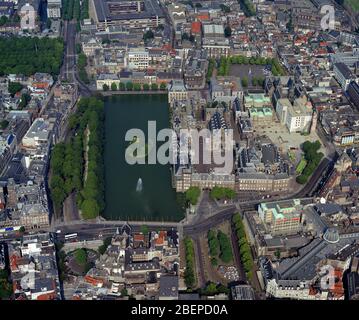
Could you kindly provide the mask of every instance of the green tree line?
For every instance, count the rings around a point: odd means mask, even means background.
[[[256,14],[256,10],[252,1],[253,0],[238,0],[241,6],[241,8],[244,12],[247,17],[250,17],[255,15]]]
[[[225,234],[220,230],[218,230],[217,237],[220,249],[220,254],[219,256],[221,260],[225,263],[229,263],[229,262],[233,261],[233,258],[231,241],[227,235]]]
[[[78,61],[77,63],[79,72],[78,72],[80,80],[87,84],[90,82],[88,76],[86,69],[87,63],[87,59],[86,55],[82,52],[78,55]]]
[[[217,257],[219,254],[219,258],[225,263],[230,263],[233,259],[232,249],[231,242],[228,236],[221,231],[209,230],[208,234],[207,235],[209,248],[209,252],[211,257],[211,262],[213,266],[217,266]]]
[[[208,69],[207,72],[206,79],[208,82],[211,78],[213,74],[214,69],[216,66],[216,60],[214,58],[210,58],[212,59],[209,59]]]
[[[74,135],[68,143],[60,143],[55,146],[51,154],[51,177],[50,186],[52,198],[54,206],[57,211],[61,210],[63,202],[69,194],[76,191],[78,207],[82,209],[83,217],[87,219],[95,218],[103,211],[105,206],[104,197],[104,176],[103,153],[104,127],[104,106],[102,101],[95,98],[82,98],[78,104],[76,113],[69,118],[69,128],[73,131]],[[87,180],[84,179],[84,169],[85,164],[84,153],[88,146],[87,173]],[[86,146],[84,137],[86,128],[90,134]]]
[[[218,75],[221,76],[225,76],[229,75],[230,67],[232,64],[255,65],[271,65],[271,71],[274,76],[280,76],[285,75],[285,70],[279,62],[277,58],[253,57],[248,57],[240,55],[235,56],[227,57],[221,57],[219,62]]]
[[[194,287],[196,281],[195,276],[195,257],[193,241],[188,237],[184,238],[185,255],[186,267],[185,271],[184,276],[185,283],[187,287],[192,288]]]
[[[140,83],[134,83],[130,81],[126,82],[121,82],[117,85],[116,83],[111,83],[111,87],[106,84],[103,85],[103,91],[110,91],[108,90],[115,91],[150,91],[148,90],[157,91],[158,89],[162,90],[166,90],[167,86],[165,82],[161,82],[159,87],[157,83],[153,83],[150,85],[146,83],[141,85]]]
[[[254,264],[250,246],[247,240],[244,227],[242,220],[242,219],[239,213],[238,213],[233,216],[233,221],[238,239],[239,253],[240,251],[241,260],[244,270],[248,279],[251,279],[253,266]]]
[[[89,1],[87,0],[83,0],[81,4],[80,5],[80,0],[62,0],[62,18],[69,21],[74,19],[79,22],[81,20],[89,18]]]

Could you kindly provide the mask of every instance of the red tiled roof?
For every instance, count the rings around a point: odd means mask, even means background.
[[[199,14],[197,15],[197,19],[201,21],[207,20],[211,19],[209,18],[209,14],[207,13],[205,14]]]
[[[98,284],[103,283],[103,280],[99,279],[96,279],[90,276],[86,276],[85,275],[84,280],[87,282],[93,285],[93,286],[97,286]]]
[[[49,87],[49,83],[45,82],[34,82],[33,81],[32,86],[36,88],[40,88],[42,89],[47,88]]]
[[[145,236],[142,234],[134,234],[134,241],[144,241],[145,240]]]
[[[191,28],[191,32],[194,33],[201,33],[201,22],[199,21],[194,21],[196,22],[192,22]]]
[[[37,300],[54,300],[56,296],[56,295],[53,291],[52,293],[48,293],[40,295],[37,298]]]

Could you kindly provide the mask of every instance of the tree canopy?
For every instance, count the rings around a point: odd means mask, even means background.
[[[195,272],[194,267],[195,269],[194,256],[194,249],[193,242],[190,238],[186,237],[184,240],[185,254],[186,267],[184,275],[185,283],[187,287],[192,288],[195,284],[196,279],[195,278]]]
[[[69,142],[65,143],[60,143],[55,146],[51,154],[51,175],[50,186],[52,199],[56,210],[60,210],[66,197],[73,192],[77,192],[77,199],[78,205],[82,210],[82,214],[85,219],[96,218],[104,209],[104,171],[103,156],[104,122],[104,106],[102,101],[95,98],[82,98],[78,104],[76,114],[71,117],[70,127],[74,134]],[[85,180],[84,173],[85,161],[84,152],[88,145],[87,158],[87,177]],[[86,137],[85,130],[86,130],[90,136]]]
[[[236,194],[234,190],[227,188],[215,186],[210,192],[210,197],[213,199],[219,200],[226,199],[231,199],[235,198]]]
[[[13,96],[23,88],[23,85],[17,82],[13,82],[9,81],[8,85],[8,89],[9,93]]]
[[[199,188],[197,187],[191,187],[186,191],[185,196],[186,194],[186,200],[192,204],[192,205],[196,205],[198,201],[199,195],[200,197],[200,192],[201,192]]]
[[[62,39],[45,37],[41,38],[33,37],[4,37],[0,38],[0,75],[9,74],[22,74],[29,76],[37,72],[42,72],[54,75],[58,74],[61,66],[64,46]]]
[[[302,149],[304,153],[304,158],[306,161],[306,165],[299,176],[295,180],[300,184],[305,184],[316,169],[318,166],[321,160],[324,156],[324,154],[320,152],[318,152],[321,146],[320,142],[318,140],[314,142],[306,141],[302,144]]]

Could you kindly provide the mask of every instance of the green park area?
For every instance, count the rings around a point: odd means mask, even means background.
[[[208,282],[205,287],[200,289],[199,291],[201,295],[210,296],[212,296],[216,294],[219,294],[223,293],[228,295],[230,290],[229,289],[229,288],[220,283],[218,283]]]
[[[229,188],[219,187],[215,186],[210,192],[210,196],[212,199],[219,200],[227,200],[234,199],[236,195],[235,191]]]
[[[306,166],[307,164],[307,160],[303,157],[299,163],[296,168],[296,172],[297,174],[301,174]]]
[[[314,173],[324,155],[322,152],[318,152],[321,146],[320,142],[318,140],[314,142],[307,141],[303,143],[302,148],[304,155],[305,167],[304,162],[299,164],[296,170],[299,175],[299,169],[301,169],[301,172],[299,176],[297,176],[296,181],[300,184],[305,184],[308,180],[310,176]],[[298,168],[300,164],[300,168]],[[302,168],[304,166],[302,170],[301,166]]]
[[[207,236],[209,249],[209,253],[211,258],[211,263],[215,268],[218,264],[218,257],[223,263],[227,264],[232,262],[233,258],[231,242],[228,236],[220,230],[216,231],[217,230],[209,230]]]
[[[185,195],[186,201],[190,203],[192,205],[196,205],[198,203],[198,199],[200,195],[201,192],[199,188],[197,187],[191,187],[186,191]]]
[[[51,161],[50,188],[53,201],[56,212],[60,212],[65,198],[74,192],[76,193],[78,207],[81,209],[83,218],[90,219],[98,217],[105,207],[104,194],[104,176],[103,151],[104,129],[104,105],[102,101],[95,98],[82,98],[78,104],[76,113],[69,118],[69,127],[72,131],[72,137],[69,142],[56,144],[52,151],[51,156]],[[85,131],[90,132],[88,141],[85,140]],[[87,169],[86,179],[84,170],[85,166]]]
[[[56,38],[51,39],[46,37],[41,38],[19,37],[12,36],[10,37],[4,37],[0,38],[0,75],[15,74],[24,74],[26,77],[38,72],[48,73],[54,76],[59,74],[63,56],[64,44],[62,39]]]
[[[354,10],[352,11],[359,12],[359,1],[357,0],[345,0],[345,4],[352,8]]]
[[[252,57],[248,57],[240,55],[236,56],[232,56],[227,58],[225,57],[221,57],[218,68],[218,76],[224,76],[229,75],[231,65],[257,65],[261,66],[270,65],[271,67],[271,71],[274,76],[278,76],[285,75],[285,70],[276,58]]]
[[[241,6],[241,8],[247,17],[250,17],[255,15],[256,14],[256,10],[255,5],[254,5],[252,0],[238,0]]]

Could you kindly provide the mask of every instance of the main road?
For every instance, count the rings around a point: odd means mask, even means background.
[[[76,61],[76,21],[64,21],[64,27],[63,31],[64,33],[65,51],[63,63],[60,73],[60,79],[66,79],[67,81],[77,83],[79,92],[82,96],[91,96],[92,92],[83,82],[78,76],[77,72]]]

